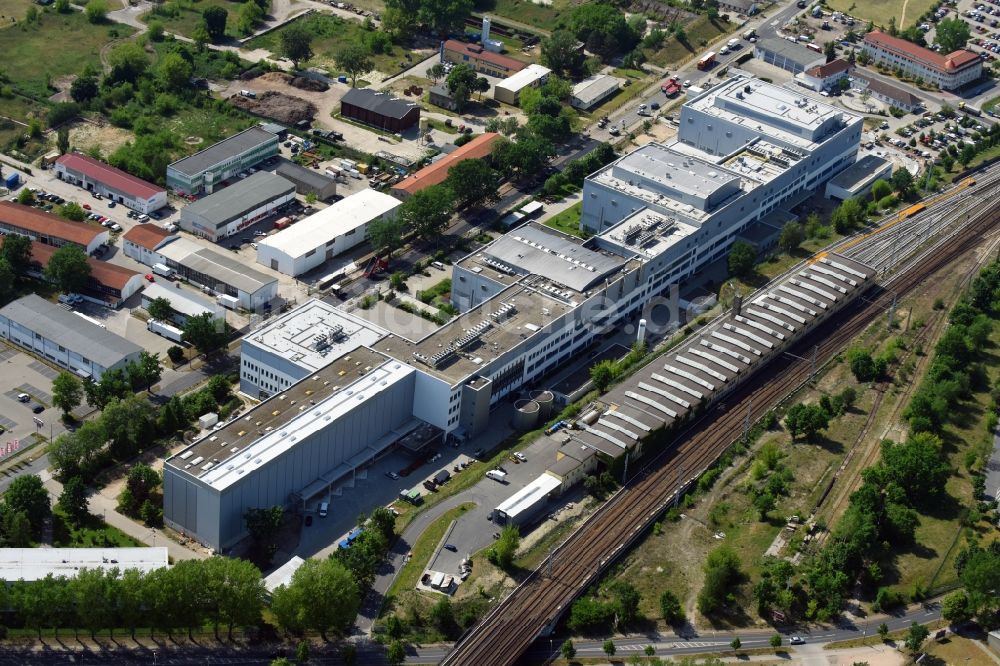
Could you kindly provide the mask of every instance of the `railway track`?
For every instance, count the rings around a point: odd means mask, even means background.
[[[837,321],[826,321],[758,372],[755,381],[744,381],[727,399],[728,409],[722,411],[716,405],[683,432],[557,548],[551,556],[458,642],[441,664],[477,666],[513,664],[537,636],[551,629],[567,607],[602,571],[633,544],[684,488],[717,459],[739,435],[748,412],[753,421],[809,379],[813,368],[798,358],[808,356],[815,344],[818,363],[828,361],[887,308],[892,298],[907,295],[926,279],[979,244],[1000,219],[1000,204],[996,204],[930,243],[916,255],[902,263],[896,273],[869,292],[870,298],[860,298],[841,312]]]

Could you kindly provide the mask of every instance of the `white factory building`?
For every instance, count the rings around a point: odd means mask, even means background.
[[[363,189],[277,233],[262,239],[257,246],[257,263],[287,275],[298,276],[319,266],[329,259],[361,243],[366,239],[368,226],[374,221],[393,215],[401,203],[398,199],[373,189]]]
[[[225,319],[225,314],[223,308],[215,303],[187,289],[182,289],[179,282],[173,282],[169,288],[159,283],[151,283],[146,286],[141,297],[141,304],[143,308],[148,309],[150,304],[155,300],[162,298],[169,302],[170,306],[173,311],[172,322],[182,326],[188,318],[208,314],[214,319]]]
[[[243,338],[241,348],[240,392],[255,399],[264,399],[287,388],[328,365],[334,360],[362,346],[372,346],[389,332],[323,301],[313,299],[291,311],[269,321]]]
[[[457,437],[474,436],[488,427],[491,408],[522,389],[542,387],[546,376],[581,357],[606,332],[638,318],[644,305],[713,260],[723,258],[734,240],[789,217],[788,207],[856,160],[862,118],[782,88],[740,77],[694,97],[683,107],[678,141],[670,146],[649,143],[598,171],[585,180],[581,226],[594,235],[585,241],[533,223],[518,227],[453,265],[451,299],[463,315],[416,340],[388,332],[314,300],[246,335],[242,347],[241,391],[266,402],[167,461],[165,472],[165,518],[169,524],[216,548],[230,546],[244,534],[242,515],[247,508],[278,503],[290,506],[324,491],[423,424]],[[544,495],[579,474],[568,468],[537,492]],[[616,446],[614,434],[598,433],[593,447]]]
[[[146,573],[168,567],[168,548],[163,546],[153,547],[90,548],[0,548],[0,578],[8,584],[18,581],[33,582],[42,580],[48,576],[75,578],[81,569],[93,570],[100,569],[109,572],[113,570],[124,571],[133,569]]]
[[[504,103],[517,106],[519,102],[520,92],[531,87],[538,87],[546,82],[551,73],[550,69],[538,64],[532,64],[501,81],[494,86],[494,99]]]

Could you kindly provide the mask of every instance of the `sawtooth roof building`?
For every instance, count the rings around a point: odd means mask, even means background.
[[[12,302],[0,309],[0,337],[37,354],[82,377],[97,380],[108,370],[124,368],[129,362],[137,361],[142,348],[124,338],[93,323],[73,312],[33,294]]]
[[[865,35],[862,47],[864,51],[872,57],[874,64],[894,68],[898,68],[908,75],[945,90],[953,90],[961,87],[982,77],[983,60],[978,54],[966,49],[959,49],[947,55],[943,55],[900,38],[889,35],[878,30],[873,30]]]

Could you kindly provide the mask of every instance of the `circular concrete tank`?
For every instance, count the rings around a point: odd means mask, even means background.
[[[542,423],[548,420],[552,417],[552,413],[554,406],[554,396],[552,392],[547,390],[536,390],[529,393],[529,398],[538,404],[540,409],[539,415],[539,419]]]
[[[515,430],[526,431],[534,429],[538,424],[540,408],[537,402],[530,400],[520,400],[515,403],[515,410],[512,422],[512,426]]]

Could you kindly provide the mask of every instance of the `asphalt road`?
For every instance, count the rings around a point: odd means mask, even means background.
[[[613,637],[617,652],[615,657],[622,658],[629,653],[642,652],[647,645],[653,645],[658,656],[679,656],[728,651],[732,640],[739,636],[743,649],[769,647],[769,639],[776,631],[712,632],[697,633],[692,627],[682,635],[647,634],[639,636]],[[934,601],[923,605],[914,606],[895,615],[863,617],[844,615],[838,624],[809,629],[789,627],[780,630],[785,648],[792,653],[800,649],[787,644],[791,636],[801,636],[809,646],[859,638],[876,633],[880,623],[885,622],[891,631],[908,628],[913,621],[923,624],[940,619],[940,604]],[[557,656],[565,636],[538,639],[522,658],[525,662],[540,662]],[[407,661],[415,663],[437,663],[450,651],[450,647],[429,646],[412,650]],[[602,644],[605,639],[573,641],[579,658],[599,658],[604,656]]]

